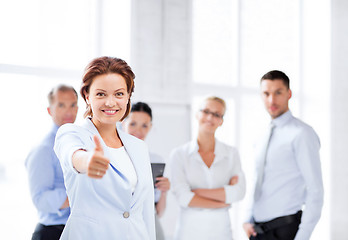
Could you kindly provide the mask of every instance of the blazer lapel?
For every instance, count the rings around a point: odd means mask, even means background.
[[[118,167],[117,160],[113,158],[110,158],[110,155],[107,147],[101,136],[89,117],[87,117],[83,123],[82,126],[86,128],[92,135],[89,135],[94,147],[94,142],[93,137],[94,135],[98,136],[99,139],[103,147],[105,156],[108,157],[109,157],[110,162],[110,166],[114,172],[115,172],[128,184],[130,183],[123,173],[118,170]]]
[[[138,180],[134,193],[132,197],[132,207],[139,197],[140,190],[143,188],[144,180],[145,180],[143,167],[146,164],[142,161],[145,161],[146,157],[140,155],[144,152],[139,150],[137,141],[134,137],[126,133],[119,128],[121,127],[116,125],[118,134],[132,162],[136,172]],[[88,116],[82,124],[86,129],[92,133],[91,137],[91,141],[93,142],[93,135],[97,135],[99,137],[105,151],[106,149],[106,145],[100,135],[98,131],[90,119],[89,120]],[[116,167],[118,165],[114,163],[115,159],[110,159],[111,166],[116,173],[123,176],[124,180],[128,182],[128,181],[121,172],[119,172]]]

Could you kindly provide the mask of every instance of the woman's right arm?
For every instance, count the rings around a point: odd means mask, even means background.
[[[84,150],[80,149],[74,152],[72,156],[72,163],[74,168],[80,173],[86,173],[89,177],[98,179],[102,178],[105,174],[110,162],[104,155],[103,147],[102,146],[98,137],[94,135],[93,141],[94,139],[95,147],[93,152],[87,152]]]
[[[57,156],[60,161],[63,172],[69,172],[74,171],[76,174],[81,173],[87,173],[89,177],[96,178],[100,178],[104,175],[109,164],[109,160],[104,157],[103,150],[99,140],[97,136],[94,136],[94,140],[95,146],[94,151],[87,152],[88,147],[85,145],[89,144],[90,135],[85,134],[79,127],[73,124],[66,124],[60,128],[57,133],[55,143],[54,150]]]
[[[85,173],[87,172],[89,159],[91,157],[91,153],[87,152],[84,150],[80,149],[80,150],[75,151],[72,156],[72,162],[73,166],[77,172],[81,173]]]

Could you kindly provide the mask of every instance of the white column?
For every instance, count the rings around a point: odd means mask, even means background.
[[[149,103],[153,110],[153,128],[148,137],[147,142],[150,150],[162,156],[167,160],[172,149],[177,146],[181,145],[190,140],[191,126],[190,122],[191,110],[190,104],[191,82],[191,0],[132,0],[131,61],[131,65],[136,75],[136,84],[133,102],[138,101],[143,101]],[[174,233],[178,207],[173,196],[170,192],[167,198],[167,208],[164,216],[160,219],[162,223],[167,239],[171,239]]]
[[[331,240],[346,239],[347,232],[348,220],[347,216],[348,210],[348,93],[348,13],[348,1],[344,0],[332,0],[331,10],[332,20],[331,26],[332,26],[331,81],[331,150],[332,173],[331,184],[331,193],[327,192],[326,194],[331,194]]]

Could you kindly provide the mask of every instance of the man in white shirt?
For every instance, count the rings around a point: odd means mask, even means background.
[[[272,119],[270,128],[262,141],[256,145],[256,176],[254,197],[246,221],[243,226],[246,233],[250,239],[265,240],[308,240],[315,226],[319,220],[323,203],[323,187],[319,153],[320,145],[319,139],[314,130],[307,124],[292,116],[288,104],[292,94],[289,85],[289,79],[287,75],[277,70],[266,73],[261,79],[261,86],[262,98],[266,108]]]

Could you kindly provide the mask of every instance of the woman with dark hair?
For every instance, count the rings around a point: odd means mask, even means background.
[[[108,239],[151,240],[155,239],[154,210],[153,202],[154,196],[149,155],[146,144],[142,141],[122,131],[116,127],[116,123],[126,118],[130,111],[131,104],[130,100],[134,87],[134,74],[126,62],[117,58],[101,57],[92,61],[86,68],[80,92],[87,105],[86,117],[82,125],[70,124],[63,125],[58,131],[55,144],[55,151],[61,163],[71,210],[71,214],[60,239],[84,240],[89,239]]]
[[[138,102],[132,105],[131,111],[127,118],[123,122],[123,126],[126,132],[144,141],[152,127],[152,111],[149,105],[143,102]],[[155,202],[156,216],[155,220],[156,230],[156,240],[164,240],[164,235],[163,230],[157,218],[162,216],[165,210],[166,206],[167,191],[170,189],[170,183],[167,177],[157,177],[155,187]],[[164,163],[164,160],[158,155],[150,152],[150,159],[151,163]]]

